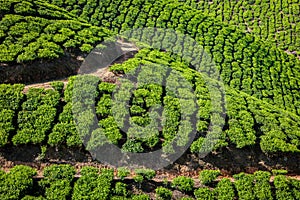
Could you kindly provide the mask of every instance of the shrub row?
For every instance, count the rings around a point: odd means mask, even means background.
[[[34,199],[101,199],[140,199],[150,199],[149,195],[145,193],[141,187],[138,194],[129,190],[129,185],[122,180],[116,179],[112,169],[99,169],[94,167],[86,166],[81,169],[79,177],[74,178],[75,173],[75,168],[65,163],[60,165],[51,165],[46,167],[43,172],[43,178],[34,180],[34,176],[37,174],[35,170],[29,167],[20,165],[13,168],[8,172],[0,171],[0,193],[1,199],[21,199],[25,200]],[[214,176],[211,180],[210,186],[201,185],[195,189],[194,179],[184,176],[175,177],[170,183],[166,183],[153,189],[157,199],[172,199],[174,190],[179,190],[186,196],[181,199],[236,199],[299,199],[300,181],[284,175],[274,175],[274,181],[270,183],[271,173],[264,171],[257,171],[253,174],[248,174],[242,173],[234,175],[234,182],[227,178],[221,178],[216,180],[215,171],[206,170],[200,173],[200,178],[202,182],[205,174],[210,174]],[[150,181],[155,175],[155,171],[147,169],[135,169],[136,175],[133,180],[140,184],[144,181]],[[147,179],[140,181],[136,176],[141,176]]]

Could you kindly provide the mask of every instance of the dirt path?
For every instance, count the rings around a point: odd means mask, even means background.
[[[102,80],[108,82],[116,82],[118,76],[117,76],[109,70],[109,67],[104,67],[106,68],[103,68],[94,73],[89,74],[98,77]],[[51,84],[51,82],[56,81],[58,81],[63,82],[65,87],[67,87],[66,86],[68,82],[68,78],[63,78],[65,79],[61,79],[50,81],[49,81],[42,83],[38,83],[30,84],[26,85],[23,91],[25,94],[29,89],[30,88],[39,88],[52,89]]]

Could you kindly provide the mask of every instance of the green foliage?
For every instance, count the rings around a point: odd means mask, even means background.
[[[261,136],[261,141],[260,145],[262,150],[265,152],[279,152],[277,151],[284,152],[298,152],[300,151],[297,144],[291,144],[286,142],[287,138],[287,135],[280,131],[275,130],[273,131],[267,132],[265,135]],[[297,141],[299,140],[297,139],[296,139]]]
[[[111,83],[105,82],[101,82],[98,87],[100,91],[101,92],[105,93],[110,94],[115,90],[116,86],[116,85]]]
[[[166,188],[162,187],[159,187],[155,189],[156,194],[156,198],[158,199],[167,200],[171,200],[172,196],[172,191]]]
[[[20,106],[21,101],[22,101],[24,96],[22,92],[24,88],[24,85],[22,84],[15,84],[11,85],[5,84],[0,84],[0,110],[2,110],[4,109],[16,111]]]
[[[201,137],[200,137],[194,141],[191,146],[190,149],[192,153],[196,153],[200,152],[201,149],[203,145],[203,143],[205,140],[205,138]]]
[[[19,129],[17,133],[13,138],[12,140],[14,144],[14,145],[23,144],[30,144],[28,143],[37,144],[43,142],[46,136],[46,132],[50,129],[55,117],[56,113],[56,109],[52,107],[45,105],[42,106],[38,106],[40,107],[36,110],[34,111],[21,111],[18,116]]]
[[[207,188],[199,188],[195,190],[194,193],[195,196],[197,200],[212,200],[214,199],[213,194],[213,192]]]
[[[71,194],[72,188],[69,181],[69,180],[64,179],[66,180],[58,180],[52,183],[51,183],[49,188],[46,188],[45,193],[46,198],[49,199],[53,200],[58,199],[69,199],[69,198]]]
[[[81,171],[81,175],[82,175],[75,183],[73,190],[72,199],[76,200],[79,199],[87,199],[85,198],[96,200],[104,200],[108,198],[111,192],[111,183],[113,176],[113,171],[106,170],[102,170],[101,174],[99,176],[98,171],[98,169],[91,167],[83,167]]]
[[[141,176],[147,180],[150,180],[155,177],[156,173],[154,170],[150,169],[135,169],[134,171],[136,175],[140,175]]]
[[[12,110],[2,109],[0,112],[0,147],[2,147],[7,144],[9,143],[9,138],[11,131],[13,131],[15,129],[13,123],[14,113]]]
[[[135,182],[140,184],[144,181],[144,177],[141,175],[135,175],[133,178]]]
[[[30,89],[27,94],[23,94],[24,85],[0,85],[0,147],[9,144],[11,137],[13,145],[28,144],[50,145],[58,147],[64,145],[75,147],[81,146],[81,139],[95,138],[87,148],[96,147],[102,143],[96,140],[103,134],[111,143],[118,145],[123,138],[126,142],[122,147],[123,152],[142,152],[162,145],[164,152],[173,152],[171,144],[178,134],[176,142],[177,146],[184,146],[193,128],[189,120],[195,108],[191,100],[175,98],[195,95],[200,110],[197,114],[197,139],[190,148],[193,153],[214,149],[233,144],[239,149],[259,143],[261,150],[267,154],[286,152],[300,153],[299,69],[300,63],[294,55],[288,55],[283,49],[299,55],[299,1],[282,1],[278,2],[258,1],[201,1],[197,2],[157,1],[110,1],[76,0],[32,1],[9,0],[0,2],[0,62],[11,64],[51,59],[80,52],[88,52],[98,43],[112,33],[106,27],[116,33],[139,27],[171,28],[189,35],[199,43],[213,59],[226,86],[225,107],[212,106],[211,98],[222,95],[220,91],[209,92],[200,76],[207,74],[215,75],[209,60],[191,44],[183,43],[176,38],[165,35],[152,35],[148,32],[141,32],[140,39],[151,38],[149,42],[159,49],[166,49],[166,53],[143,48],[134,58],[111,67],[114,72],[125,73],[140,66],[149,67],[136,78],[146,82],[155,78],[150,74],[155,74],[158,85],[152,84],[144,85],[133,92],[133,97],[128,99],[125,92],[116,93],[116,99],[133,101],[127,110],[118,109],[117,117],[113,119],[111,94],[117,85],[103,82],[98,85],[99,94],[95,94],[97,101],[96,113],[100,119],[99,129],[91,130],[93,111],[83,97],[72,105],[73,92],[77,95],[84,91],[89,91],[90,87],[80,87],[74,90],[73,83],[76,78],[71,78],[62,98],[63,84],[58,82],[52,83],[53,90]],[[270,173],[257,171],[253,175],[243,174],[235,175],[235,184],[226,179],[221,180],[213,192],[207,188],[199,188],[194,191],[196,198],[211,199],[215,195],[217,199],[233,199],[235,195],[232,185],[236,187],[238,199],[299,199],[299,182],[286,178],[283,171],[273,171],[275,194],[271,195]],[[110,171],[103,171],[99,175],[97,169],[85,168],[74,187],[73,199],[110,199],[112,175]],[[74,172],[70,170],[62,171],[55,166],[52,170],[45,168],[44,176],[45,198],[69,199]],[[32,186],[29,170],[15,175],[13,170],[6,174],[0,173],[0,199],[21,199]],[[191,83],[195,90],[194,94],[180,87],[181,82],[173,76],[165,77],[166,71],[160,70],[155,71],[154,63],[164,65],[178,72]],[[185,192],[192,192],[194,184],[193,180],[186,177],[176,177],[172,185]],[[203,184],[209,184],[217,178],[219,172],[203,171],[199,177]],[[220,138],[215,146],[203,146],[206,137],[216,132],[221,133]],[[137,182],[153,178],[156,173],[141,171],[134,177]],[[128,121],[132,127],[128,131],[127,138],[124,138],[119,129],[125,125],[125,117],[132,115]],[[222,130],[220,117],[226,109],[227,120],[226,130]],[[119,195],[124,195],[124,185],[120,183],[115,186],[115,192]],[[71,107],[77,108],[77,122],[80,127],[77,131]],[[59,103],[65,107],[58,117],[58,122],[54,124]],[[165,108],[160,116],[155,110],[160,103]],[[124,170],[117,174],[122,180],[129,174]],[[131,199],[151,199],[146,195],[136,195]],[[137,137],[143,132],[153,136],[146,139]],[[150,114],[157,117],[159,123],[152,123]],[[164,88],[158,86],[164,82],[171,87]],[[176,53],[185,55],[184,59],[176,57]],[[160,130],[146,129],[146,127],[159,127]],[[169,193],[158,187],[157,192]],[[126,104],[120,104],[118,108],[126,108]],[[14,119],[18,120],[17,125],[13,125]],[[202,59],[195,59],[197,55],[201,55]],[[180,48],[173,45],[180,42]],[[216,119],[213,126],[208,125]],[[159,36],[165,41],[159,42]],[[199,65],[202,69],[193,69]],[[153,113],[148,112],[151,107]]]
[[[223,178],[217,185],[214,191],[214,192],[216,199],[224,200],[233,199],[234,199],[235,195],[235,191],[233,185],[229,179],[225,178]]]
[[[281,200],[286,199],[284,200],[289,200],[294,199],[293,194],[292,196],[292,191],[290,187],[289,182],[290,182],[288,178],[283,175],[276,175],[274,179],[274,184],[276,191],[276,199]]]
[[[76,80],[78,76],[70,76],[68,79],[68,83],[64,92],[64,101],[68,103],[72,102],[73,92],[74,87],[74,83]]]
[[[53,182],[57,180],[66,180],[70,182],[72,181],[75,174],[75,170],[73,166],[66,164],[63,164],[59,165],[52,165],[48,167],[45,168],[43,172],[44,177],[44,181],[49,182],[49,183]]]
[[[114,144],[118,144],[118,141],[122,138],[122,134],[121,134],[117,123],[114,118],[115,117],[110,116],[106,118],[99,121],[99,125],[102,129],[103,128],[104,133],[108,140],[112,142]]]
[[[132,196],[132,200],[150,200],[150,199],[149,195],[145,194],[139,194],[141,195],[136,195]]]
[[[239,199],[255,199],[254,190],[253,192],[254,187],[253,186],[254,176],[250,174],[246,174],[242,172],[242,173],[234,175],[235,180],[234,184],[236,189],[237,190]]]
[[[7,199],[13,200],[17,200],[21,198],[29,191],[32,189],[33,185],[33,181],[32,176],[36,175],[36,171],[33,169],[27,166],[18,165],[11,169],[10,172],[4,175],[0,178],[0,198],[4,200],[9,200]]]
[[[54,81],[56,82],[52,82],[50,83],[53,88],[61,94],[63,94],[64,84],[63,82],[59,81]]]
[[[244,111],[242,111],[238,113],[233,117],[234,118],[229,120],[229,128],[227,132],[227,134],[232,142],[236,144],[238,148],[241,148],[246,146],[255,144],[256,137],[253,129],[254,123],[252,116],[248,112]]]
[[[270,183],[270,179],[271,175],[269,172],[260,171],[256,171],[254,174],[254,182],[255,180],[254,192],[256,196],[257,199],[262,199],[260,200],[267,199],[271,200],[273,199],[272,194]]]
[[[57,146],[65,144],[68,146],[73,147],[79,147],[82,145],[82,141],[77,131],[75,122],[73,118],[72,107],[72,103],[68,102],[63,108],[63,110],[60,114],[58,119],[58,123],[55,124],[53,128],[51,133],[49,135],[48,139],[48,143],[52,146]]]
[[[125,180],[123,179],[125,178],[130,174],[130,170],[124,167],[119,167],[117,170],[117,175],[121,180]]]
[[[53,199],[53,200],[58,198],[61,199],[69,199],[71,196],[72,187],[71,184],[73,180],[75,173],[75,168],[72,166],[67,164],[63,164],[61,165],[52,165],[45,168],[43,172],[44,177],[45,178],[40,181],[39,180],[39,185],[44,189],[45,193],[45,197],[48,199]]]
[[[100,115],[101,119],[103,117],[107,117],[108,115],[112,115],[111,110],[111,103],[112,105],[111,95],[105,94],[104,94],[100,99],[97,105],[96,110],[96,114]]]
[[[89,44],[83,44],[80,48],[80,49],[82,52],[86,52],[89,53],[93,48],[93,46]]]
[[[60,96],[58,92],[53,90],[45,90],[42,88],[30,88],[26,95],[27,99],[22,105],[23,110],[18,113],[18,122],[19,128],[16,135],[15,134],[12,140],[15,145],[22,144],[27,144],[29,143],[38,144],[44,141],[46,134],[52,127],[56,114],[56,106],[58,105]]]
[[[95,167],[86,166],[81,169],[80,174],[81,175],[78,179],[74,179],[75,171],[74,167],[65,164],[61,165],[51,165],[45,168],[43,172],[44,177],[35,184],[33,178],[38,173],[30,167],[19,165],[14,167],[7,173],[0,170],[0,197],[3,199],[19,199],[30,200],[35,199],[39,200],[44,199],[109,199],[121,200],[134,199],[138,200],[150,199],[148,194],[140,192],[139,194],[129,192],[129,186],[121,180],[114,182],[114,170],[103,168],[99,169]],[[192,178],[180,176],[173,179],[172,186],[186,193],[181,199],[193,199],[193,197],[197,199],[237,199],[299,199],[299,195],[300,181],[284,175],[276,175],[274,178],[274,189],[271,189],[271,173],[266,171],[256,171],[253,175],[242,173],[234,175],[235,179],[233,183],[227,178],[223,178],[214,185],[212,184],[210,188],[206,187],[194,188],[194,183]],[[172,199],[172,190],[166,187],[158,186],[155,190],[156,199]],[[144,181],[144,172],[138,174]],[[147,180],[151,180],[148,176]]]
[[[161,52],[145,49],[136,54],[136,58],[130,59],[136,63],[143,63],[146,57],[148,66],[150,61],[167,62],[176,70],[181,72],[185,76],[195,81],[196,88],[195,93],[200,109],[198,115],[197,129],[200,136],[191,146],[191,151],[197,153],[205,148],[209,150],[226,146],[230,141],[240,148],[251,145],[259,141],[261,148],[265,153],[284,152],[299,152],[298,117],[290,112],[283,111],[277,107],[241,92],[228,88],[226,93],[228,117],[228,129],[221,133],[219,140],[215,147],[203,146],[210,119],[216,119],[216,124],[221,123],[219,118],[222,110],[214,108],[216,113],[210,114],[211,105],[208,91],[204,86],[204,82],[196,72],[188,68],[184,63],[174,62],[174,58]],[[132,116],[129,121],[134,126],[129,128],[126,142],[121,149],[125,152],[143,152],[145,147],[152,149],[161,143],[165,152],[172,152],[171,142],[176,142],[179,147],[186,144],[189,134],[193,130],[188,118],[179,123],[183,102],[175,98],[170,90],[166,91],[166,95],[161,103],[162,88],[154,84],[147,84],[142,87],[138,88],[134,94],[130,111]],[[72,107],[83,107],[72,105],[73,84],[77,77],[71,77],[65,90],[63,100],[67,102],[59,116],[58,122],[54,126],[53,121],[60,96],[58,91],[35,89],[31,89],[26,95],[27,99],[22,105],[22,111],[18,113],[19,129],[13,139],[13,144],[42,143],[50,129],[52,130],[49,135],[48,142],[51,146],[65,145],[74,147],[83,145],[81,139],[90,137],[89,126],[87,122],[91,122],[92,110],[86,109],[83,114],[79,116],[80,123],[85,131],[81,131],[81,135],[78,134],[73,117]],[[99,125],[107,139],[114,144],[118,145],[120,140],[124,139],[119,129],[124,122],[115,116],[111,117],[111,92],[116,88],[114,84],[102,82],[99,85],[99,94],[94,95],[100,98],[96,110],[101,119]],[[148,106],[156,104],[163,103],[164,110],[161,117],[154,106],[152,112],[147,113]],[[101,145],[97,140],[100,131],[96,131],[91,138],[93,139],[87,147],[91,149]],[[3,145],[9,143],[8,139],[11,131],[2,131]],[[151,121],[151,114],[158,119],[163,127],[159,130],[153,128],[160,126],[157,120]],[[219,132],[220,128],[216,125],[209,133],[213,134]],[[176,84],[170,76],[167,80],[176,88]],[[138,137],[142,133],[146,133],[150,136],[146,138]],[[178,88],[178,92],[184,96],[188,95]],[[125,117],[128,113],[120,113],[115,114]],[[7,115],[8,121],[13,119],[11,115]],[[173,140],[177,134],[177,141]],[[8,128],[9,123],[4,122]],[[260,129],[255,131],[254,127]],[[256,135],[260,135],[258,140]]]
[[[220,175],[220,171],[218,170],[202,170],[199,174],[199,178],[202,184],[206,185],[211,183]]]
[[[298,17],[299,9],[296,1],[283,1],[282,3],[283,7],[282,10],[276,6],[270,4],[266,1],[250,1],[244,2],[226,1],[228,2],[218,1],[211,2],[209,3],[204,1],[197,4],[197,8],[206,14],[223,21],[224,23],[228,24],[232,24],[236,25],[240,29],[249,32],[253,33],[256,37],[273,42],[278,46],[284,50],[288,48],[292,51],[299,51],[299,44],[291,41],[297,41],[293,39],[297,34],[299,30],[295,28],[294,21],[297,21]],[[289,33],[282,36],[283,29]],[[243,12],[239,12],[240,8],[244,8]],[[297,15],[295,18],[289,15]],[[294,9],[286,9],[289,7]],[[230,10],[231,10],[236,14],[233,14]],[[285,14],[280,14],[281,11]]]
[[[52,59],[57,58],[65,54],[66,50],[71,51],[75,48],[84,52],[89,51],[93,48],[93,44],[102,41],[105,36],[110,35],[110,31],[104,28],[94,27],[89,24],[83,22],[70,12],[69,12],[60,6],[62,5],[56,6],[43,1],[37,2],[33,4],[31,1],[24,1],[20,2],[16,1],[11,1],[10,3],[15,2],[11,9],[7,7],[5,17],[0,21],[1,27],[5,30],[6,34],[0,32],[0,36],[3,40],[3,45],[1,45],[0,58],[0,62],[17,62],[22,63],[32,61],[39,59]]]
[[[131,139],[128,139],[124,145],[122,147],[122,151],[126,152],[130,152],[137,153],[142,152],[144,151],[144,147],[143,149],[141,142]]]
[[[187,33],[204,47],[214,59],[223,79],[225,84],[231,87],[226,97],[228,101],[228,123],[229,129],[221,133],[222,137],[213,149],[233,143],[239,148],[252,145],[259,140],[261,148],[265,153],[284,152],[299,152],[299,117],[293,115],[298,113],[297,100],[298,102],[297,85],[299,72],[298,67],[300,62],[280,51],[273,45],[260,40],[231,26],[215,21],[182,3],[174,2],[168,6],[168,2],[157,2],[154,6],[148,1],[140,5],[141,12],[137,12],[134,4],[119,3],[131,14],[114,12],[116,4],[106,1],[104,8],[106,15],[93,13],[91,7],[100,12],[97,2],[88,8],[84,3],[80,4],[87,9],[82,13],[73,5],[59,3],[60,7],[48,5],[39,11],[40,18],[26,17],[15,15],[5,15],[1,22],[5,30],[10,30],[12,35],[22,42],[15,44],[5,33],[2,51],[13,51],[12,54],[2,53],[14,60],[15,56],[27,55],[33,59],[37,57],[54,57],[62,53],[61,49],[65,41],[72,43],[74,47],[93,46],[97,40],[98,36],[102,38],[109,33],[92,26],[79,22],[73,13],[81,13],[80,19],[84,19],[93,24],[99,23],[116,31],[123,30],[132,27],[155,24],[159,27],[169,27]],[[191,147],[191,152],[199,152],[210,121],[210,113],[214,112],[211,118],[219,119],[223,109],[211,106],[207,88],[203,87],[198,75],[185,64],[190,61],[192,65],[203,64],[205,73],[212,71],[209,66],[205,65],[206,59],[199,63],[191,58],[200,53],[191,48],[175,47],[176,39],[166,37],[160,46],[166,45],[170,49],[187,54],[183,63],[177,62],[182,60],[168,53],[148,50],[141,50],[135,58],[114,66],[112,70],[127,72],[140,66],[153,66],[137,77],[145,82],[154,78],[149,72],[157,75],[158,83],[163,79],[174,88],[178,87],[178,81],[169,77],[163,77],[165,73],[156,73],[153,63],[157,63],[169,66],[178,71],[196,87],[197,102],[201,108],[198,114],[197,129],[201,136]],[[162,130],[162,138],[159,138],[159,132],[150,130],[153,137],[139,141],[131,137],[125,144],[123,150],[131,152],[144,152],[143,146],[152,149],[159,143],[163,143],[163,151],[172,152],[171,144],[176,134],[180,136],[176,143],[180,146],[184,146],[190,133],[193,129],[187,118],[179,125],[180,109],[190,113],[194,108],[189,100],[177,101],[171,91],[166,91],[167,95],[161,101],[162,88],[154,84],[150,84],[137,90],[133,99],[134,105],[129,109],[133,115],[129,122],[143,127],[149,124],[148,117],[145,113],[149,107],[161,103],[166,108],[163,113],[164,126]],[[70,146],[80,146],[79,137],[75,133],[73,124],[69,126],[64,123],[60,123],[49,137],[49,144],[55,146],[66,143]],[[102,119],[110,116],[110,95],[115,85],[102,82],[99,86],[101,97],[97,107],[97,113]],[[122,137],[115,126],[113,129],[103,131],[112,143],[117,144]],[[28,137],[24,131],[20,131],[15,140],[15,144],[19,144],[23,140],[30,143],[32,139]],[[24,13],[32,12],[32,4],[27,2],[18,6],[17,13],[23,13],[20,8],[25,7]],[[65,90],[65,102],[71,102],[71,86]],[[56,19],[63,17],[61,21],[52,23],[42,17],[52,15]],[[189,91],[177,89],[178,95],[189,96]],[[87,121],[91,111],[87,111],[80,121]],[[132,135],[137,135],[137,128],[130,129]],[[157,37],[155,35],[150,42],[155,46]],[[39,139],[33,143],[41,141],[44,137],[42,132]],[[141,39],[145,38],[147,33],[141,32]],[[70,13],[64,10],[65,5],[72,6],[67,9]],[[128,114],[124,111],[117,114],[121,116]],[[143,11],[149,13],[151,17],[143,15]],[[82,132],[81,137],[90,137]],[[31,134],[34,132],[30,129],[25,131]],[[270,116],[271,109],[276,111]],[[216,124],[220,124],[222,120],[217,120]],[[27,45],[22,51],[23,43]],[[7,13],[11,9],[4,9]],[[125,14],[128,19],[123,19]],[[215,95],[220,95],[218,90]],[[261,77],[267,80],[262,81]],[[261,113],[257,111],[263,109]]]
[[[294,198],[298,200],[300,199],[300,181],[295,179],[291,179],[290,181],[291,185]]]
[[[273,176],[274,175],[285,175],[289,172],[286,170],[280,170],[276,169],[278,170],[274,169],[272,171]]]
[[[117,182],[115,185],[114,193],[117,195],[122,196],[127,196],[128,192],[127,191],[127,186],[126,184],[121,182]]]
[[[121,196],[112,196],[111,195],[110,200],[127,200],[128,198]]]
[[[205,87],[205,82],[199,75],[188,68],[181,63],[173,63],[173,58],[169,57],[163,53],[144,49],[135,55],[135,58],[118,65],[119,70],[125,70],[126,65],[134,62],[136,66],[139,62],[143,63],[138,59],[152,60],[158,62],[169,62],[172,67],[179,71],[192,80],[195,80],[196,89],[195,94],[197,98],[197,102],[200,108],[198,113],[199,121],[197,121],[197,129],[201,136],[191,144],[191,151],[195,153],[202,151],[206,151],[215,150],[221,147],[226,146],[230,143],[234,143],[238,148],[253,145],[259,140],[262,150],[266,153],[283,152],[299,152],[297,145],[299,140],[298,133],[298,117],[289,112],[283,113],[282,109],[260,100],[247,94],[228,87],[226,89],[227,112],[228,124],[224,125],[230,127],[223,132],[219,130],[222,128],[217,126],[222,124],[220,118],[222,111],[220,108],[211,108],[211,104],[209,95],[209,91]],[[163,113],[163,151],[173,152],[170,143],[174,140],[175,133],[179,134],[180,126],[178,128],[178,124],[179,112],[180,108],[175,98],[171,100],[172,97],[166,96],[163,103],[165,109]],[[145,97],[149,94],[146,89],[140,89],[133,100],[134,105],[131,108],[131,115],[145,117],[143,109],[144,99],[139,97]],[[218,140],[214,146],[208,146],[204,136],[206,134],[210,119],[214,119],[216,124],[210,133],[217,134]],[[130,139],[128,143],[132,145],[131,148],[136,148],[135,152],[142,151],[140,140],[133,144]],[[185,139],[189,129],[187,129],[184,135],[180,134],[178,144],[185,144]],[[287,125],[276,133],[269,134],[269,131],[277,129],[283,123]],[[269,135],[279,139],[271,143],[269,141]],[[288,123],[292,126],[295,131],[288,127]],[[211,113],[211,109],[213,109],[216,113]],[[259,130],[255,130],[255,127],[259,127]],[[258,140],[257,136],[262,134]],[[176,85],[173,80],[172,85]],[[139,123],[140,118],[136,118]],[[133,136],[136,133],[132,132]],[[264,111],[259,112],[261,109]]]
[[[26,196],[21,199],[24,200],[45,200],[45,198],[41,196],[38,197],[26,195]]]
[[[156,173],[154,170],[150,169],[135,169],[134,172],[135,172],[135,176],[133,177],[134,181],[140,184],[145,180],[150,180],[155,177]]]
[[[194,180],[191,178],[183,176],[179,176],[175,178],[174,178],[172,182],[172,186],[177,188],[181,191],[188,192],[193,191],[194,184]]]
[[[40,152],[37,159],[39,160],[43,160],[45,158],[47,150],[47,146],[46,145],[42,145],[41,148],[41,154]]]

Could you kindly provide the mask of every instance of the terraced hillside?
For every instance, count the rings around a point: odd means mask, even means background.
[[[199,9],[204,13],[226,23],[235,25],[245,32],[248,32],[264,40],[268,40],[276,44],[279,48],[299,56],[299,35],[300,27],[299,22],[300,10],[299,1],[286,0],[282,1],[233,1],[229,0],[223,1],[213,0],[215,1],[192,1],[191,5]]]
[[[15,167],[8,173],[0,172],[1,199],[81,199],[85,198],[92,199],[218,199],[299,199],[299,180],[282,175],[286,171],[273,171],[274,177],[268,172],[257,171],[253,174],[235,174],[232,184],[229,179],[215,180],[218,176],[236,172],[227,161],[222,165],[213,164],[227,155],[223,152],[233,151],[243,156],[247,151],[254,152],[254,158],[246,158],[237,171],[246,172],[259,170],[286,169],[295,175],[300,174],[300,61],[297,57],[299,46],[299,6],[297,1],[282,0],[279,5],[266,2],[217,1],[181,2],[174,0],[155,1],[151,0],[112,1],[108,0],[50,0],[9,0],[0,2],[0,62],[2,83],[13,82],[13,84],[0,84],[0,143],[1,163],[5,170],[18,164],[42,167],[58,162],[75,164],[78,151],[84,158],[84,165],[98,165],[105,154],[119,162],[135,164],[129,153],[147,153],[162,150],[161,162],[171,159],[176,149],[183,149],[184,155],[164,170],[167,174],[178,166],[186,166],[189,173],[205,169],[218,169],[222,171],[209,171],[205,180],[205,171],[200,172],[200,184],[194,185],[195,177],[181,176],[163,181],[152,169],[137,169],[133,175],[123,167],[114,173],[126,173],[119,179],[109,170],[93,168],[83,168],[79,177],[73,179],[75,172],[71,166],[54,166],[38,171],[43,177],[31,179],[36,175],[33,169],[22,166]],[[116,63],[95,62],[104,68],[111,77],[75,76],[61,78],[69,79],[65,84],[59,81],[53,82],[46,88],[25,87],[24,83],[39,81],[45,76],[45,80],[61,74],[56,71],[69,71],[68,75],[75,73],[86,56],[96,47],[95,53],[102,55],[106,48],[112,48],[111,55],[121,49],[110,45],[116,41],[110,37],[125,31],[127,35],[118,37],[136,47],[132,55],[119,58]],[[10,149],[32,149],[30,159],[9,155]],[[108,154],[110,144],[115,145],[127,158]],[[8,181],[16,182],[9,187]],[[76,158],[66,158],[65,154]],[[41,149],[33,154],[35,148]],[[204,152],[206,157],[198,156]],[[265,162],[271,163],[267,168]],[[232,15],[238,11],[240,15]],[[90,184],[95,185],[88,190]]]

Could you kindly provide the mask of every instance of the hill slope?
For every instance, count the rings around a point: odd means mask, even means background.
[[[223,131],[223,139],[218,146],[226,146],[228,142],[234,143],[238,148],[259,143],[264,152],[299,152],[299,134],[300,94],[298,90],[300,85],[300,61],[296,58],[277,48],[275,44],[268,42],[242,30],[237,27],[218,21],[183,3],[175,1],[167,1],[159,2],[150,0],[140,1],[111,1],[107,0],[99,1],[57,1],[53,2],[39,1],[24,1],[12,0],[1,2],[0,42],[0,61],[8,66],[15,63],[25,63],[29,61],[55,59],[69,52],[83,51],[88,52],[100,42],[114,33],[141,27],[171,28],[189,35],[198,42],[213,59],[226,86],[226,98],[228,102],[228,109],[226,127]],[[10,122],[17,118],[22,121],[28,114],[31,118],[31,122],[24,122],[5,130],[3,145],[10,143],[9,137],[14,144],[29,143],[39,144],[45,141],[47,137],[57,136],[61,129],[67,130],[61,138],[48,144],[56,145],[63,143],[71,146],[80,144],[74,128],[74,122],[71,116],[71,102],[65,99],[62,103],[56,92],[40,90],[32,90],[17,104],[22,106],[22,110],[16,110],[5,106],[2,115],[6,116],[7,112],[14,113],[7,118],[3,118],[3,123]],[[152,62],[167,62],[171,66],[174,61],[171,55],[160,53],[142,52],[138,60],[133,59],[118,67],[127,67],[148,59]],[[183,49],[182,52],[189,52],[192,56],[186,60],[180,60],[179,66],[191,67],[191,69],[176,69],[196,79],[199,75],[189,64],[202,64],[202,60],[191,60],[199,53],[193,49]],[[212,117],[208,115],[198,127],[198,137],[206,129]],[[158,36],[171,44],[176,43],[176,38],[171,38],[163,34]],[[51,116],[45,119],[47,129],[42,126],[38,119],[42,116]],[[37,98],[39,103],[30,108],[30,98]],[[201,88],[205,88],[204,82],[191,82]],[[192,147],[196,151],[201,141],[201,137]],[[9,93],[1,97],[6,101],[11,98]],[[117,138],[114,142],[118,143],[124,135],[120,133]],[[57,106],[66,104],[63,110],[57,110]],[[112,123],[110,117],[102,126]],[[30,137],[30,132],[37,134],[38,138]],[[3,85],[3,94],[10,86]],[[211,105],[207,96],[205,107]],[[47,107],[47,98],[51,99],[52,103]],[[205,72],[209,73],[209,66],[204,66]],[[109,133],[116,133],[118,127],[114,126],[115,130]],[[69,95],[71,89],[67,89],[65,94]],[[214,111],[220,116],[223,111]],[[152,35],[153,42],[158,38]],[[109,89],[105,97],[109,98]],[[152,144],[148,142],[148,147],[152,148]],[[175,106],[173,112],[178,112]],[[10,131],[17,130],[17,134]],[[61,116],[69,116],[65,119]],[[41,133],[37,131],[40,127]]]

